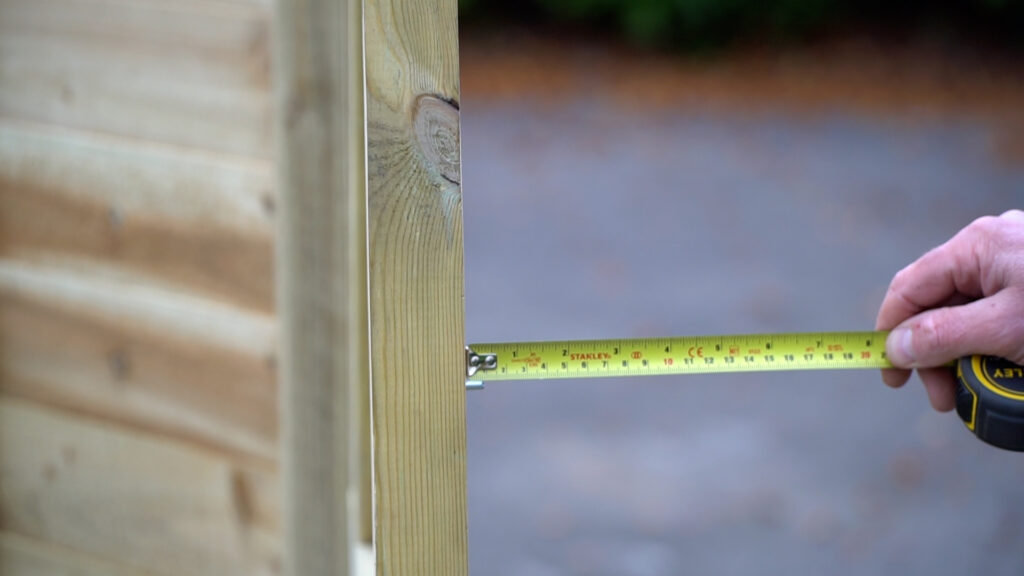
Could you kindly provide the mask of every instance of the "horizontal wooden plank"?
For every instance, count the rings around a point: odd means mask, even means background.
[[[272,575],[280,571],[280,544],[276,505],[278,488],[273,473],[239,468],[208,452],[25,402],[0,396],[0,529],[57,544],[131,568],[184,575]]]
[[[269,463],[276,459],[277,437],[274,322],[271,316],[258,315],[178,293],[103,269],[66,262],[56,266],[0,259],[0,390],[202,444],[239,458]]]
[[[270,108],[269,15],[265,6],[201,1],[163,2],[125,2],[121,0],[37,0],[0,2],[0,111],[1,115],[269,159],[271,151]]]
[[[108,317],[163,335],[198,345],[213,347],[269,359],[276,348],[274,316],[253,312],[179,291],[170,286],[162,285],[117,269],[73,261],[40,262],[0,259],[0,290],[23,295],[86,313]]]
[[[136,570],[106,560],[93,557],[69,548],[8,532],[0,532],[0,574],[7,576],[161,576],[154,572]]]
[[[164,218],[176,223],[229,228],[243,234],[266,236],[272,234],[274,223],[273,212],[274,196],[271,165],[268,161],[238,159],[234,157],[116,136],[72,130],[35,123],[0,119],[0,176],[16,185],[55,191],[72,198],[113,204],[117,210]]]
[[[58,253],[113,263],[219,299],[268,312],[273,309],[273,254],[274,196],[268,162],[240,162],[213,155],[70,130],[50,129],[20,122],[0,121],[0,257],[26,252]]]

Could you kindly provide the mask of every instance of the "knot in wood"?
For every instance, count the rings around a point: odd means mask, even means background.
[[[457,108],[443,99],[429,95],[422,95],[416,98],[413,110],[413,123],[416,137],[423,155],[432,167],[445,179],[456,184],[460,184],[460,146],[459,113]]]

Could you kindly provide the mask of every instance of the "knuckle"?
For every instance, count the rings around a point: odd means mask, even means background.
[[[903,288],[907,283],[907,279],[910,273],[909,267],[906,267],[897,272],[893,277],[886,292],[886,298],[887,298],[899,295]]]
[[[977,234],[990,235],[998,232],[1002,223],[999,218],[992,216],[984,216],[976,219],[969,224],[966,229],[967,230]]]
[[[1024,222],[1024,212],[1016,209],[1005,212],[998,217],[992,216],[986,216],[976,219],[963,230],[977,245],[987,245],[997,253],[1013,246],[1024,246],[1024,230],[1020,227]]]
[[[1011,220],[1024,220],[1024,211],[1017,209],[1011,209],[1002,213],[999,217],[1000,219]]]
[[[913,340],[915,351],[919,356],[929,354],[938,349],[944,344],[946,338],[943,331],[937,329],[936,323],[931,316],[917,323]]]
[[[1002,357],[1024,367],[1024,340],[1017,339],[1009,342],[1005,349],[996,355],[1002,356]]]
[[[898,274],[890,284],[884,296],[878,312],[879,329],[890,329],[908,318],[918,311],[918,307],[909,301],[905,295],[907,282]]]
[[[918,323],[914,332],[914,348],[919,357],[933,358],[945,355],[951,351],[960,349],[962,344],[964,331],[955,318],[936,310],[936,313],[927,315]]]
[[[962,246],[966,246],[976,253],[993,245],[999,244],[1001,239],[1005,234],[1005,220],[992,216],[983,216],[970,223],[961,233],[962,239],[966,241]]]
[[[1001,217],[985,216],[975,220],[965,228],[952,244],[956,244],[957,248],[953,255],[959,258],[961,264],[958,269],[966,272],[975,273],[980,265],[983,268],[991,268],[1002,253],[1011,239],[1009,222]]]
[[[1020,364],[1024,365],[1024,287],[1008,287],[995,297],[987,299],[979,304],[988,305],[980,314],[984,319],[984,328],[988,335],[987,342],[987,349],[975,350],[975,352],[999,356]]]
[[[902,297],[902,294],[915,282],[919,275],[920,263],[922,259],[940,249],[934,248],[917,260],[906,266],[897,272],[894,276],[890,284],[888,291],[888,295],[896,295]]]
[[[1024,365],[1024,315],[1011,314],[1003,335],[1003,341],[1006,343],[1004,357],[1020,365]]]

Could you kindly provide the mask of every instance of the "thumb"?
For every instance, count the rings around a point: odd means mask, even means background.
[[[1024,294],[1012,289],[1005,289],[993,295],[964,305],[928,310],[908,319],[892,330],[887,340],[887,355],[895,367],[904,368],[937,367],[963,356],[978,354],[999,356],[1020,364],[1024,362],[1024,318],[1020,312],[1024,307]]]

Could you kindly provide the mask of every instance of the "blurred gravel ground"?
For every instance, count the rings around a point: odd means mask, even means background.
[[[597,89],[557,99],[479,99],[464,90],[462,107],[468,341],[592,338],[747,332],[870,329],[886,286],[897,270],[977,217],[1024,205],[1024,167],[1000,155],[1001,125],[990,117],[952,111],[911,121],[839,108],[810,116],[791,110],[736,110],[683,105],[624,109]],[[1018,575],[1024,572],[1024,458],[987,447],[969,436],[955,415],[933,413],[918,381],[897,392],[884,387],[877,374],[832,372],[490,384],[485,391],[468,393],[470,573],[489,576],[745,574],[955,574]]]

